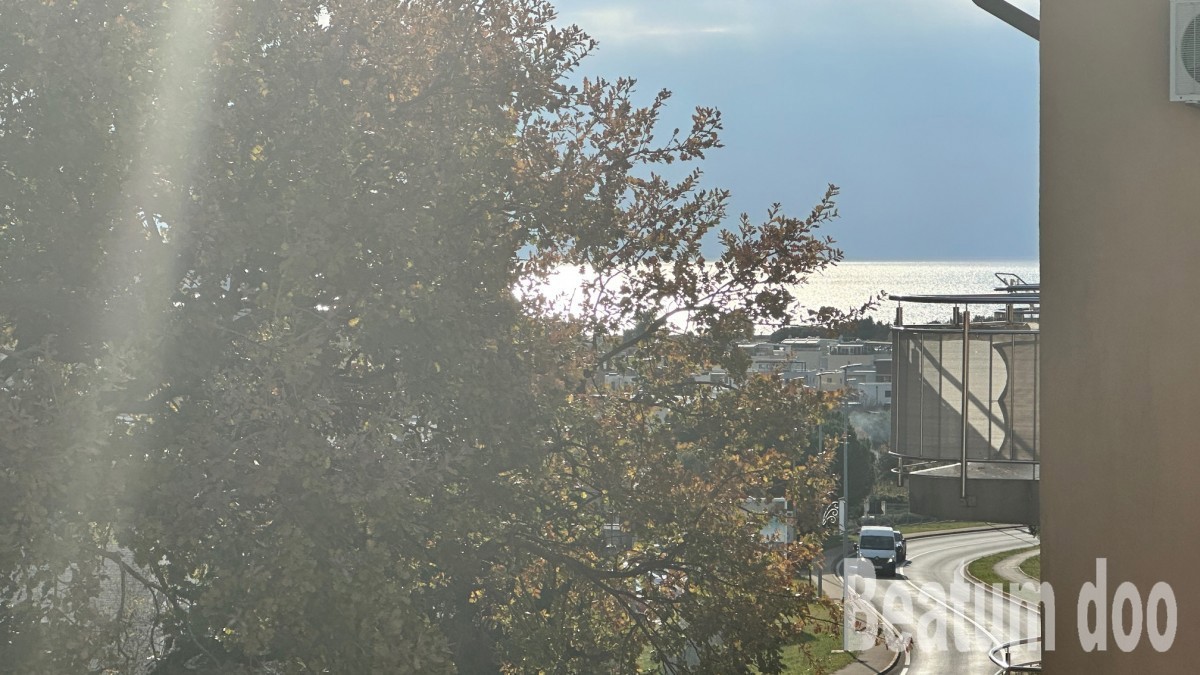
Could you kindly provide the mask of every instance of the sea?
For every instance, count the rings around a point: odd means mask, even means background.
[[[982,261],[959,262],[943,261],[873,262],[850,261],[840,263],[811,278],[807,284],[797,287],[794,292],[805,308],[818,309],[823,306],[830,306],[845,310],[858,307],[882,294],[885,298],[866,314],[879,321],[894,323],[897,306],[903,304],[905,324],[929,323],[936,320],[945,321],[952,312],[951,305],[903,303],[888,299],[888,295],[933,295],[990,293],[1002,285],[996,273],[1014,274],[1026,283],[1039,283],[1040,274],[1038,261]],[[972,306],[972,314],[989,308]]]
[[[889,299],[888,295],[934,295],[990,293],[1002,285],[996,274],[1003,273],[1015,275],[1027,283],[1039,283],[1039,262],[1035,261],[917,261],[895,262],[844,261],[810,278],[808,282],[792,289],[801,305],[792,323],[803,324],[808,310],[829,306],[846,311],[859,308],[873,299],[883,297],[865,314],[881,322],[893,323],[899,302]],[[920,304],[904,302],[904,323],[917,324],[948,320],[952,312],[952,305]],[[562,270],[550,280],[547,289],[565,299],[567,305],[573,305],[571,297],[578,286],[581,274],[573,270]],[[971,306],[972,314],[990,313],[991,307]],[[770,333],[773,327],[759,327]]]

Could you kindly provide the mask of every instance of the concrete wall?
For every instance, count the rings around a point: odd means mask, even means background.
[[[1192,640],[1200,631],[1200,524],[1200,421],[1194,393],[1200,370],[1200,352],[1186,349],[1161,352],[1162,339],[1200,341],[1200,109],[1168,101],[1169,4],[1167,0],[1047,0],[1041,4],[1041,256],[1043,368],[1042,577],[1055,587],[1057,650],[1044,656],[1047,673],[1196,673],[1199,654]],[[1132,582],[1144,602],[1156,582],[1168,582],[1178,609],[1177,638],[1169,651],[1158,653],[1144,635],[1133,653],[1125,653],[1113,642],[1111,605],[1114,592],[1122,582]],[[1085,582],[1096,582],[1096,563],[1106,558],[1107,643],[1103,651],[1085,652],[1077,626],[1077,600]],[[1133,628],[1127,607],[1123,622]]]
[[[907,477],[910,497],[909,510],[914,513],[950,520],[978,521],[1019,524],[1037,524],[1039,509],[1039,482],[1031,480],[981,480],[968,478],[969,503],[964,504],[961,498],[961,483],[958,477],[934,476],[913,474]]]

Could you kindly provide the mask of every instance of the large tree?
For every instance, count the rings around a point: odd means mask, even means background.
[[[24,672],[255,670],[294,672],[629,672],[646,652],[678,669],[775,672],[781,645],[805,625],[812,589],[792,586],[792,572],[817,554],[811,538],[786,548],[762,542],[763,515],[742,509],[745,498],[784,490],[799,512],[800,530],[814,533],[830,454],[809,450],[810,430],[827,408],[813,392],[745,376],[745,358],[732,345],[758,325],[783,323],[795,309],[790,289],[842,255],[814,231],[835,214],[833,188],[801,219],[770,208],[763,222],[727,221],[725,191],[701,189],[698,169],[669,181],[656,167],[701,159],[719,144],[717,111],[699,108],[689,129],[654,138],[666,93],[638,106],[632,81],[571,80],[592,42],[575,27],[554,27],[552,7],[537,0],[95,1],[7,3],[0,8],[0,542],[0,662]],[[549,297],[547,276],[578,269],[583,280],[570,304]],[[719,365],[733,375],[720,385],[697,382],[694,374]],[[718,228],[721,254],[706,261],[700,243]],[[608,371],[636,376],[630,388],[604,387]]]

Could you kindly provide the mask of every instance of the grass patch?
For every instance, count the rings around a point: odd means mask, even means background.
[[[786,646],[783,651],[784,674],[793,675],[809,675],[817,673],[831,673],[854,661],[853,654],[831,652],[842,649],[842,638],[840,624],[832,630],[817,633],[807,632],[803,633],[798,643]],[[818,621],[828,621],[832,618],[827,607],[815,605],[810,608],[813,618]],[[802,650],[807,647],[811,657]]]
[[[819,632],[805,631],[795,642],[784,647],[782,654],[785,675],[814,675],[834,672],[854,661],[853,655],[844,653],[832,653],[842,648],[842,639],[840,626],[834,626],[832,630]],[[820,605],[814,605],[808,608],[815,623],[822,623],[830,621],[832,617],[828,608]],[[639,671],[645,673],[657,672],[651,656],[651,650],[647,649],[639,660]]]
[[[1019,567],[1023,573],[1032,578],[1040,581],[1040,554],[1030,557],[1020,564]]]
[[[1001,561],[1022,552],[1039,548],[1035,547],[1016,549],[1001,552],[980,558],[973,561],[969,564],[967,570],[970,575],[986,585],[1001,585],[1005,591],[1009,590],[1010,583],[995,573],[995,565]]]

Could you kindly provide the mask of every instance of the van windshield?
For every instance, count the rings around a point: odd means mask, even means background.
[[[895,541],[892,537],[873,535],[865,535],[861,537],[860,545],[860,549],[867,550],[891,550],[895,548]]]

